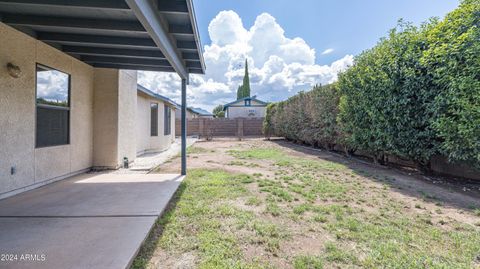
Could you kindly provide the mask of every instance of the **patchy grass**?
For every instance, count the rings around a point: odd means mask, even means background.
[[[270,214],[276,217],[281,215],[282,214],[282,210],[280,208],[276,203],[272,202],[268,202],[266,206],[265,213]]]
[[[357,258],[348,251],[345,251],[344,249],[337,247],[336,243],[328,242],[325,245],[325,260],[332,262],[334,262],[344,264],[356,264],[357,262]]]
[[[295,269],[322,269],[323,267],[323,262],[321,258],[313,256],[305,256],[301,255],[303,256],[298,256],[294,258],[293,265]]]
[[[259,197],[255,196],[251,196],[253,197],[249,197],[246,202],[246,205],[255,206],[260,206],[258,205],[262,204],[262,200]]]
[[[390,186],[399,180],[371,172],[355,171],[342,164],[295,155],[278,147],[267,148],[256,147],[246,150],[228,150],[228,154],[235,157],[234,163],[261,163],[251,175],[223,170],[191,169],[176,195],[174,204],[158,222],[134,263],[133,268],[155,267],[150,258],[155,251],[165,254],[158,260],[162,266],[183,261],[182,255],[186,253],[195,257],[194,262],[185,267],[205,268],[363,268],[475,268],[480,260],[480,220],[468,222],[449,217],[450,210],[433,193],[417,192],[417,197],[401,196]],[[475,209],[467,214],[472,218],[480,217],[480,209]],[[223,165],[229,165],[231,159]],[[297,247],[291,247],[298,241]]]
[[[255,163],[242,161],[240,160],[236,160],[229,162],[228,165],[235,166],[243,166],[252,168],[256,167],[260,167],[259,165]]]
[[[474,209],[474,211],[473,211],[476,216],[480,217],[480,208],[476,208],[478,209]]]
[[[345,169],[345,166],[337,163],[321,161],[317,160],[315,161],[308,159],[295,157],[287,154],[283,151],[279,149],[275,148],[254,148],[254,149],[239,151],[241,150],[232,150],[228,151],[229,154],[239,159],[269,160],[274,162],[274,164],[281,167],[285,167],[298,166],[304,168],[313,168],[331,170],[333,171]]]
[[[235,175],[219,170],[190,170],[187,178],[181,185],[175,197],[176,203],[175,207],[165,213],[158,223],[162,231],[161,237],[154,243],[147,241],[133,264],[132,268],[145,268],[147,259],[145,253],[150,253],[149,249],[154,245],[168,252],[174,253],[193,252],[201,258],[197,268],[254,268],[259,267],[258,263],[245,261],[240,246],[240,238],[232,228],[239,222],[250,222],[254,219],[252,214],[224,203],[232,199],[247,195],[248,191],[244,186],[244,181],[250,176],[244,175]],[[278,233],[277,229],[269,226],[259,226],[255,224],[257,229],[262,232],[261,236],[265,238]]]
[[[197,146],[193,145],[187,148],[187,154],[203,154],[212,152],[213,151]]]

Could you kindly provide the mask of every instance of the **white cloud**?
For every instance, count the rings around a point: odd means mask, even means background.
[[[242,21],[238,14],[233,11],[221,11],[210,23],[208,29],[212,43],[219,46],[223,46],[235,44],[247,39],[249,34],[247,30],[243,26]]]
[[[292,38],[286,37],[283,29],[270,14],[264,13],[259,15],[250,29],[245,28],[239,15],[233,11],[221,11],[210,23],[208,29],[212,43],[204,46],[204,57],[207,69],[205,76],[191,75],[187,101],[188,105],[211,110],[214,106],[232,101],[236,98],[236,88],[242,83],[245,59],[248,59],[251,87],[251,93],[266,101],[277,101],[285,99],[301,90],[307,90],[316,84],[325,84],[333,82],[337,79],[337,73],[344,70],[353,63],[353,56],[347,55],[329,65],[315,65],[315,50],[308,45],[303,39],[298,37]],[[139,83],[152,90],[172,98],[178,102],[180,98],[180,80],[176,74],[148,72],[139,72]],[[334,49],[328,49],[321,54],[331,53]]]
[[[329,48],[325,50],[320,54],[325,55],[332,53],[334,50],[333,48]]]

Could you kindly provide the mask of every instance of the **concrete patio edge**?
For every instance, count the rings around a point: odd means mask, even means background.
[[[144,244],[148,238],[150,234],[155,226],[157,222],[162,216],[165,212],[168,207],[169,204],[171,203],[175,196],[178,190],[178,186],[177,188],[173,194],[168,201],[165,207],[161,210],[160,214],[156,217],[154,222],[153,224],[148,231],[148,232],[140,244],[137,248],[137,249],[125,268],[125,269],[129,269],[132,265],[139,252],[141,248]],[[180,178],[180,183],[181,181],[182,183],[186,176],[185,175],[181,175]]]

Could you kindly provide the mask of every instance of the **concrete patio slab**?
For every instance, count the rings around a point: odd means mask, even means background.
[[[167,175],[157,174],[140,175],[136,174],[101,174],[96,173],[81,175],[34,190],[0,201],[0,254],[11,254],[11,260],[0,261],[0,268],[127,268],[133,259],[152,226],[165,208],[182,180],[182,176],[171,174]]]

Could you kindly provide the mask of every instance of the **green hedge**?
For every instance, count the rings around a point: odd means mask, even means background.
[[[381,161],[385,155],[394,155],[413,160],[421,164],[427,164],[431,156],[436,153],[438,140],[431,124],[433,100],[436,94],[432,89],[432,79],[428,74],[428,70],[419,63],[426,43],[426,33],[429,28],[427,24],[419,29],[408,24],[401,23],[397,28],[391,31],[388,37],[380,41],[374,48],[364,52],[356,57],[354,66],[339,76],[339,87],[343,96],[339,120],[343,123],[342,130],[352,135],[347,137],[347,141],[352,147],[371,152]]]
[[[285,137],[291,140],[300,141],[314,145],[319,145],[328,148],[333,148],[337,142],[339,135],[338,127],[336,120],[338,113],[338,105],[340,96],[336,84],[322,86],[316,86],[310,91],[306,93],[301,92],[285,101],[274,104],[270,104],[267,108],[267,111],[264,123],[264,132],[266,133]]]
[[[424,53],[421,62],[429,71],[429,75],[433,77],[434,83],[432,90],[438,93],[434,101],[434,110],[435,116],[432,124],[442,142],[439,151],[453,161],[468,161],[480,168],[480,0],[468,0],[462,2],[461,7],[447,15],[445,20],[438,23],[427,35],[428,48]]]
[[[463,161],[480,167],[480,0],[464,0],[458,8],[446,16],[443,21],[431,20],[418,27],[402,22],[374,47],[363,52],[355,58],[355,64],[339,76],[338,83],[325,86],[315,86],[312,91],[299,93],[285,101],[269,106],[265,122],[265,129],[270,133],[298,141],[331,149],[336,145],[341,145],[347,149],[367,151],[374,155],[378,161],[382,161],[386,155],[393,155],[412,160],[421,166],[428,167],[432,155],[443,155],[448,157],[450,161]]]

